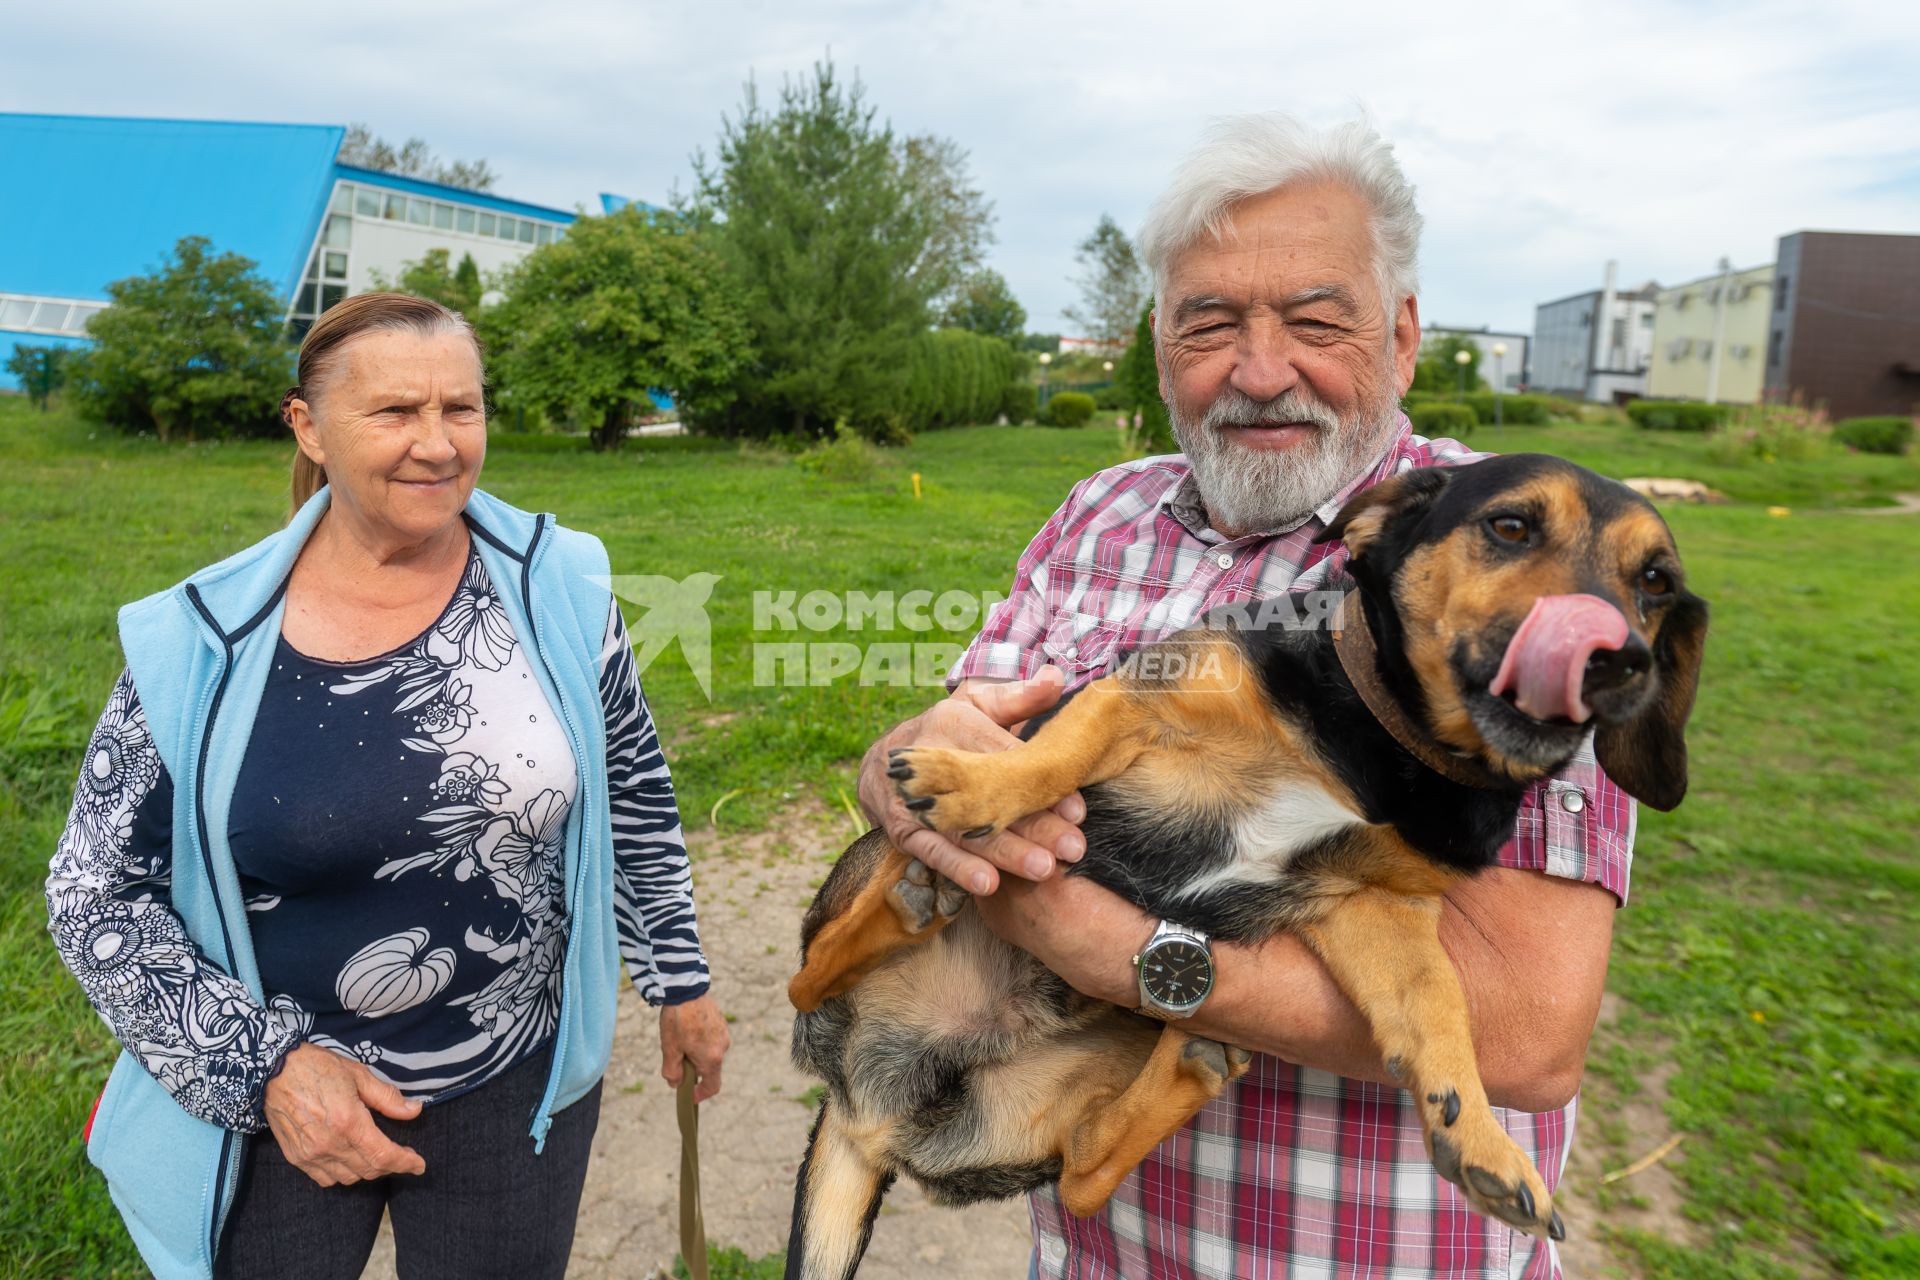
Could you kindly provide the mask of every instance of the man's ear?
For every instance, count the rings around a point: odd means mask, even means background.
[[[1360,560],[1390,524],[1427,509],[1449,483],[1451,467],[1425,467],[1411,470],[1392,477],[1358,493],[1348,501],[1328,527],[1315,540],[1316,544],[1342,539],[1347,545],[1350,559]]]
[[[1688,786],[1688,765],[1684,729],[1695,698],[1708,620],[1706,601],[1683,591],[1663,620],[1652,644],[1653,673],[1661,685],[1641,714],[1628,721],[1596,730],[1595,755],[1606,774],[1629,795],[1662,812],[1674,809],[1683,798]]]

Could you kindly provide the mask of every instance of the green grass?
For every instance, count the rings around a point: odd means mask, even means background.
[[[1730,505],[1669,510],[1694,586],[1713,601],[1715,622],[1693,733],[1694,791],[1676,815],[1643,815],[1631,908],[1620,915],[1611,986],[1628,1001],[1630,1042],[1600,1065],[1627,1076],[1655,1043],[1679,1065],[1668,1094],[1671,1122],[1694,1136],[1673,1159],[1700,1242],[1684,1250],[1636,1236],[1617,1242],[1658,1275],[1896,1274],[1920,1269],[1920,1133],[1907,1102],[1920,1087],[1920,902],[1914,767],[1920,742],[1920,519],[1842,513],[1920,488],[1920,460],[1823,451],[1801,463],[1728,462],[1711,440],[1600,424],[1477,431],[1477,448],[1558,452],[1606,472],[1699,478],[1734,499]],[[652,440],[605,458],[553,437],[496,439],[483,481],[493,493],[601,535],[618,574],[721,574],[712,598],[713,700],[709,702],[675,650],[645,673],[690,824],[751,827],[801,798],[838,810],[867,742],[936,695],[929,687],[755,687],[755,640],[965,641],[968,631],[763,635],[752,630],[755,591],[1003,591],[1018,552],[1075,480],[1121,456],[1114,432],[984,428],[929,434],[852,479],[835,481],[778,453],[698,440]],[[0,396],[0,818],[1,976],[0,1158],[14,1173],[0,1208],[0,1275],[135,1275],[137,1265],[77,1136],[111,1058],[111,1044],[47,941],[39,884],[64,818],[80,753],[119,665],[114,609],[262,537],[285,517],[285,444],[170,446],[94,433],[67,415]]]

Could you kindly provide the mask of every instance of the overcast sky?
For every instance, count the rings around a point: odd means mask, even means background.
[[[1623,284],[1707,275],[1723,253],[1741,267],[1772,261],[1778,236],[1804,228],[1920,232],[1920,5],[1893,3],[1605,3],[1532,5],[1221,0],[1208,6],[1007,2],[663,3],[605,0],[335,0],[299,5],[218,2],[9,4],[0,28],[0,110],[338,123],[361,120],[389,139],[422,136],[443,156],[487,158],[501,175],[499,194],[565,207],[593,203],[603,189],[659,202],[689,182],[689,154],[710,145],[750,73],[769,89],[831,50],[898,130],[947,134],[971,152],[974,176],[996,203],[998,241],[990,256],[1029,310],[1031,329],[1058,330],[1073,299],[1073,247],[1107,211],[1132,231],[1176,158],[1210,116],[1274,107],[1325,120],[1365,109],[1396,146],[1426,213],[1421,300],[1426,322],[1531,330],[1535,303],[1598,286],[1605,259],[1618,259]],[[3,174],[0,199],[16,198],[32,175]]]

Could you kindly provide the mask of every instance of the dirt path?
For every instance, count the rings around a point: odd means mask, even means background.
[[[703,938],[716,977],[715,996],[733,1021],[722,1095],[702,1109],[701,1145],[704,1210],[709,1237],[757,1257],[785,1246],[795,1175],[814,1110],[802,1097],[813,1083],[787,1061],[793,1013],[784,996],[797,951],[799,918],[829,866],[824,857],[847,843],[847,820],[810,812],[785,831],[741,837],[700,833],[690,836]],[[656,1017],[631,992],[624,994],[569,1274],[572,1278],[639,1280],[669,1266],[677,1248],[678,1141],[672,1092],[661,1079]],[[1024,1199],[957,1210],[936,1208],[909,1182],[890,1192],[861,1273],[863,1280],[891,1280],[937,1273],[945,1280],[1015,1280],[1026,1273],[1030,1237]],[[384,1234],[363,1280],[387,1280],[394,1275],[390,1239]]]

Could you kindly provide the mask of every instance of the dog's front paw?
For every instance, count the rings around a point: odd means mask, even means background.
[[[969,895],[948,879],[935,873],[918,859],[908,862],[901,877],[887,891],[887,902],[908,934],[917,936],[938,924],[943,924],[952,919],[969,900]]]
[[[1428,1150],[1439,1173],[1459,1187],[1473,1209],[1531,1234],[1565,1240],[1566,1230],[1536,1167],[1500,1125],[1485,1104],[1464,1107],[1458,1091],[1448,1089],[1426,1091],[1420,1110],[1427,1125]]]
[[[939,748],[897,748],[889,752],[888,774],[907,807],[925,827],[970,839],[982,837],[1005,825],[1006,820],[993,796],[993,790],[983,777],[989,756]]]

